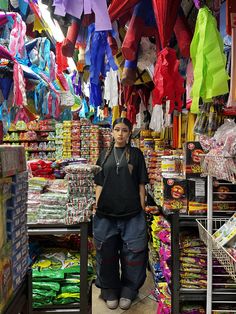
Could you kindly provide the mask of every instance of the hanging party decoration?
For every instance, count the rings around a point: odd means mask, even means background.
[[[194,72],[194,80],[191,92],[192,101],[191,110],[192,113],[199,113],[199,101],[201,97],[204,102],[212,101],[213,97],[226,94],[229,90],[228,85],[228,81],[229,77],[225,69],[226,63],[226,58],[223,51],[223,40],[217,28],[216,20],[207,7],[204,7],[199,9],[193,38],[190,49]]]

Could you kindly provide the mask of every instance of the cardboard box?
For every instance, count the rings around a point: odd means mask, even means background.
[[[184,168],[186,175],[187,178],[192,177],[200,177],[201,172],[202,174],[201,160],[203,156],[204,152],[200,143],[198,142],[186,142],[185,147],[185,159]]]
[[[23,146],[16,146],[0,145],[0,177],[5,177],[12,176],[16,174],[27,170],[26,165],[25,150]]]
[[[176,211],[178,211],[185,214],[187,213],[187,187],[186,180],[169,178],[163,178],[163,184],[164,192],[163,205],[164,209],[171,212]]]

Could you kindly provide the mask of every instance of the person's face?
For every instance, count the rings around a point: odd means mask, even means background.
[[[115,146],[121,147],[125,146],[128,140],[130,135],[131,135],[131,131],[129,130],[128,126],[127,126],[123,123],[119,123],[115,125],[113,129],[112,134],[114,138],[115,142]]]
[[[202,156],[203,152],[201,149],[195,149],[194,151],[193,149],[192,156],[192,160],[196,163],[200,163],[201,159],[201,154]]]
[[[226,200],[228,196],[227,194],[223,194],[228,192],[231,190],[227,187],[225,186],[220,186],[217,190],[217,192],[221,192],[222,194],[218,194],[218,199],[222,200]]]
[[[171,194],[173,198],[177,199],[181,198],[184,193],[184,191],[183,187],[180,186],[180,185],[176,185],[172,187],[171,190]]]

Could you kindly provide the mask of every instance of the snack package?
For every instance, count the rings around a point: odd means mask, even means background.
[[[221,211],[230,211],[235,212],[236,210],[236,185],[224,180],[216,180],[216,178],[213,182],[213,210],[218,212]]]
[[[187,178],[192,177],[199,177],[202,172],[202,168],[200,162],[201,164],[201,159],[203,158],[204,152],[200,142],[186,142],[185,147],[185,162],[184,166],[186,175]]]
[[[213,236],[218,243],[223,246],[227,244],[230,241],[236,238],[236,212],[231,218],[218,229],[213,235]]]
[[[163,178],[164,194],[163,205],[165,210],[170,211],[178,211],[181,213],[187,213],[187,189],[186,180],[167,178]]]
[[[206,178],[192,178],[187,180],[188,200],[188,214],[191,215],[206,214],[207,210],[207,198],[206,191],[207,191],[206,187],[207,181],[206,183]]]

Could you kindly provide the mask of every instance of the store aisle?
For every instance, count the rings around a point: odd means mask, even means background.
[[[105,302],[101,299],[99,298],[100,290],[94,285],[93,284],[92,291],[92,314],[112,314],[110,313],[117,314],[123,313],[130,314],[156,314],[157,308],[157,304],[150,292],[153,287],[153,279],[151,274],[148,270],[147,273],[147,278],[143,286],[140,290],[138,298],[134,301],[130,309],[125,311],[119,308],[119,307],[115,310],[109,310],[106,306]]]

